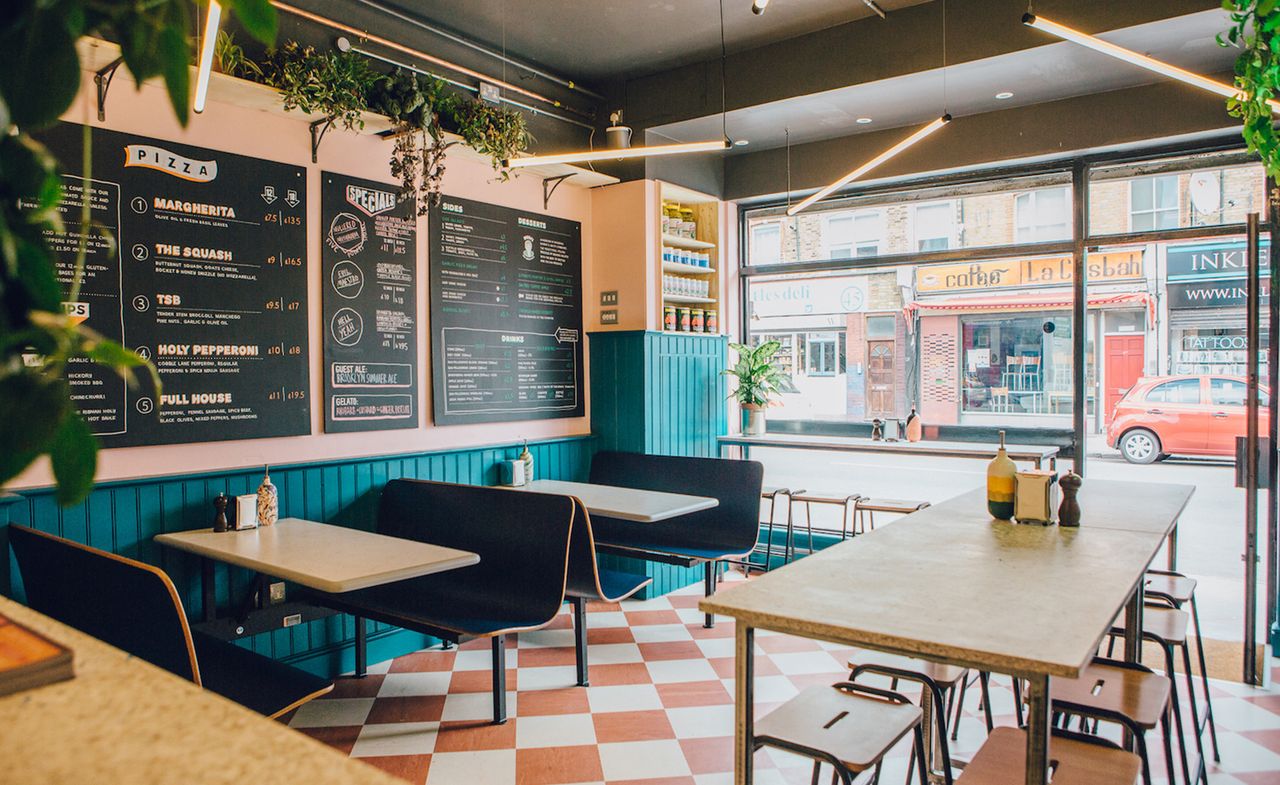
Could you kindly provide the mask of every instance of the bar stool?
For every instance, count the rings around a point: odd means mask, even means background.
[[[951,727],[951,740],[957,739],[958,725],[962,710],[963,696],[970,671],[961,667],[874,651],[862,651],[849,659],[847,664],[851,671],[850,680],[855,681],[862,673],[876,673],[891,678],[890,690],[896,690],[899,678],[915,681],[938,691],[939,717]],[[989,673],[979,672],[979,680],[988,734],[994,726],[990,710]],[[947,718],[954,713],[954,722]]]
[[[1146,744],[1146,733],[1160,726],[1163,736],[1163,748],[1168,779],[1172,782],[1174,766],[1169,718],[1171,706],[1171,678],[1158,674],[1139,664],[1098,658],[1085,668],[1079,677],[1074,679],[1054,678],[1050,686],[1054,724],[1061,717],[1066,728],[1072,716],[1089,719],[1121,725],[1129,732],[1134,742],[1135,751],[1141,760],[1144,785],[1151,785],[1150,761]],[[1184,778],[1188,771],[1185,742],[1180,738]]]
[[[1207,770],[1203,744],[1204,725],[1200,723],[1187,637],[1189,617],[1187,613],[1162,604],[1144,605],[1142,638],[1158,645],[1165,656],[1165,675],[1169,678],[1172,709],[1180,742],[1185,749],[1185,734],[1176,678],[1174,649],[1181,649],[1184,666],[1196,748],[1199,759],[1197,774],[1193,778],[1188,770],[1183,770],[1187,784],[1200,780],[1208,785]],[[1109,632],[1108,656],[1112,653],[1116,640],[1123,639],[1126,615],[1122,614]]]
[[[1051,740],[1051,780],[1054,785],[1132,785],[1140,773],[1141,762],[1137,755],[1123,750],[1106,739],[1054,729]],[[956,780],[959,785],[1020,785],[1025,782],[1026,758],[1026,730],[1009,727],[999,727],[994,730]]]
[[[835,506],[842,508],[841,527],[839,531],[829,529],[817,528],[820,533],[840,534],[842,540],[855,534],[854,527],[854,514],[856,502],[864,497],[858,493],[849,494],[827,491],[806,491],[798,493],[792,497],[793,503],[804,503],[806,513],[806,526],[811,542],[814,529],[811,524],[811,504]]]
[[[761,569],[766,572],[771,569],[771,561],[775,553],[773,541],[773,535],[775,530],[776,508],[780,497],[785,497],[787,501],[786,520],[787,530],[789,534],[792,527],[792,501],[794,496],[806,492],[803,488],[793,490],[783,487],[764,487],[761,493],[761,498],[769,502],[769,513],[768,517],[765,542],[763,548],[758,545],[754,552],[764,553],[765,559],[764,567],[754,567],[748,562],[744,567],[744,572],[749,572],[751,568]],[[787,561],[787,547],[784,542],[782,556],[785,565]]]
[[[923,735],[921,727],[922,711],[902,694],[851,682],[840,682],[828,687],[819,686],[808,688],[755,723],[755,732],[750,740],[753,750],[770,746],[812,759],[814,763],[812,783],[817,783],[823,762],[830,764],[844,785],[852,785],[853,778],[874,767],[877,781],[885,755],[908,733],[913,733],[916,775],[921,785],[927,785],[928,779]],[[946,781],[950,785],[949,766]]]
[[[858,517],[858,533],[865,533],[864,520],[874,530],[874,512],[908,514],[930,506],[930,502],[892,499],[877,499],[869,497],[862,497],[855,502],[855,511]]]
[[[1191,619],[1197,646],[1197,655],[1204,695],[1206,696],[1206,718],[1210,734],[1211,746],[1215,762],[1220,762],[1220,757],[1215,723],[1210,698],[1210,686],[1208,681],[1206,659],[1201,632],[1195,592],[1198,583],[1195,579],[1178,572],[1154,569],[1149,569],[1146,574],[1144,591],[1147,596],[1162,600],[1181,610],[1186,605],[1190,606]]]

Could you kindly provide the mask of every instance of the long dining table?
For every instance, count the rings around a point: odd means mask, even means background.
[[[735,784],[752,783],[754,648],[755,629],[764,629],[1009,675],[1027,681],[1027,730],[1026,785],[1047,784],[1050,740],[1050,678],[1076,678],[1093,657],[1114,620],[1126,609],[1125,658],[1139,660],[1144,573],[1171,533],[1195,486],[1087,480],[1081,490],[1082,525],[1072,528],[997,521],[988,515],[982,489],[955,497],[752,580],[722,590],[700,602],[699,610],[735,618]]]

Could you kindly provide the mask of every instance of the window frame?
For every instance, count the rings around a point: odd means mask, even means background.
[[[1072,232],[1070,210],[1072,203],[1069,184],[1060,186],[1050,186],[1024,191],[1015,195],[1014,204],[1014,244],[1033,244],[1070,239]],[[1067,212],[1062,223],[1042,224],[1038,222],[1040,195],[1049,191],[1062,192],[1064,206]],[[1024,197],[1028,200],[1029,210],[1033,220],[1026,228],[1021,222],[1019,204]],[[1063,226],[1065,234],[1060,237],[1040,238],[1046,226]],[[1024,228],[1029,229],[1032,235],[1031,239],[1021,239]]]
[[[955,247],[958,240],[958,228],[955,213],[957,200],[953,198],[916,203],[909,206],[909,216],[908,220],[910,243],[913,253],[947,253],[961,249]],[[945,237],[946,243],[945,248],[929,249],[921,249],[920,244],[921,240],[919,215],[922,210],[940,207],[945,207],[947,211],[948,221],[947,233]],[[937,239],[935,236],[924,239]]]
[[[1128,227],[1131,232],[1151,232],[1166,231],[1179,228],[1182,209],[1183,196],[1179,173],[1150,175],[1129,180],[1128,207]],[[1157,180],[1167,180],[1172,179],[1175,183],[1175,203],[1173,207],[1156,207],[1156,198]],[[1143,210],[1134,210],[1134,188],[1138,183],[1149,184],[1151,189],[1151,198],[1152,208]],[[1153,227],[1146,229],[1135,228],[1135,215],[1150,215],[1153,219]],[[1174,218],[1174,225],[1170,227],[1162,227],[1155,225],[1160,215],[1172,211]]]

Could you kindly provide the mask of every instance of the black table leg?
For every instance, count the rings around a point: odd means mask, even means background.
[[[367,675],[367,639],[366,620],[362,617],[356,616],[354,620],[355,622],[355,676],[361,678]]]
[[[493,724],[503,724],[507,721],[506,700],[506,684],[505,665],[506,661],[505,648],[505,635],[497,635],[492,637],[493,699]]]
[[[708,561],[704,563],[704,595],[709,598],[714,594],[716,587],[717,561]],[[709,629],[714,627],[715,620],[713,614],[707,613],[704,620],[704,627]]]
[[[589,686],[588,649],[586,617],[585,599],[580,597],[572,597],[570,601],[573,609],[574,619],[575,648],[578,686]]]
[[[213,622],[216,618],[215,575],[215,565],[213,560],[201,557],[201,566],[202,606],[203,619],[206,622]]]

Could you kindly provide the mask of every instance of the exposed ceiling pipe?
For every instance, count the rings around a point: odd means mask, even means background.
[[[354,45],[346,37],[340,37],[337,41],[337,47],[343,51],[352,51],[369,58],[403,69],[438,79],[456,87],[472,93],[479,93],[479,88],[445,76],[369,51]],[[499,95],[499,101],[528,111],[536,116],[544,116],[581,127],[588,130],[596,130],[590,124],[552,112],[537,108],[531,105]]]
[[[475,42],[449,30],[391,8],[373,0],[356,0],[361,4],[456,43],[547,80],[596,99],[603,100],[605,97],[571,80],[548,72]]]
[[[469,76],[479,81],[494,84],[501,88],[558,108],[587,119],[594,119],[594,115],[564,104],[559,100],[550,98],[517,85],[490,76],[385,38],[315,13],[289,5],[278,0],[271,0],[273,6],[282,11],[364,40],[384,46],[455,72]]]

